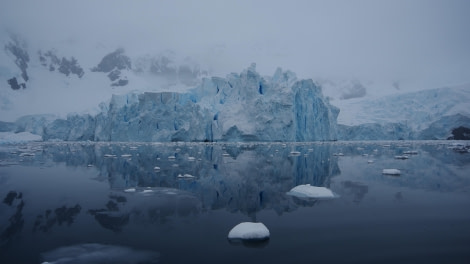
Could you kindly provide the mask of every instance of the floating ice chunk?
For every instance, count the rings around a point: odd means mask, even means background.
[[[18,155],[21,157],[32,157],[36,155],[33,153],[29,153],[25,152]]]
[[[310,184],[307,184],[303,185],[299,185],[291,189],[287,194],[290,195],[302,198],[334,198],[335,196],[333,192],[329,189],[324,187],[320,187],[312,186]]]
[[[230,157],[230,154],[227,153],[223,153],[222,156],[225,157]]]
[[[152,193],[154,191],[150,189],[146,189],[148,190],[143,190],[142,193],[144,194],[148,193]]]
[[[403,155],[398,155],[393,158],[397,159],[401,159],[404,160],[409,158],[409,156]]]
[[[188,157],[188,161],[194,161],[197,159],[194,157]]]
[[[134,188],[127,188],[129,189],[125,189],[124,192],[130,192],[128,193],[132,192],[136,192],[136,189]]]
[[[104,157],[107,158],[112,158],[116,157],[116,155],[110,154],[104,154]]]
[[[177,158],[174,156],[169,156],[168,158],[169,160],[173,160]]]
[[[290,155],[295,156],[299,156],[301,153],[298,151],[292,151],[291,150]]]
[[[408,151],[404,151],[403,154],[410,155],[417,155],[418,153],[418,151],[412,150]]]
[[[401,173],[401,171],[397,169],[383,169],[382,174],[391,175],[400,175]]]
[[[374,160],[368,160],[368,163],[374,163]]]
[[[334,153],[333,156],[344,156],[344,154],[340,152],[341,153]]]
[[[122,154],[121,157],[125,158],[132,157],[132,155],[130,154]]]
[[[246,222],[242,222],[231,229],[228,235],[228,239],[233,240],[239,239],[244,240],[265,240],[269,239],[270,235],[270,233],[266,226],[262,223]]]
[[[95,165],[92,164],[88,164],[87,167],[93,167]]]
[[[180,178],[184,178],[187,179],[191,178],[195,178],[195,176],[188,174],[183,174],[185,175],[180,174],[176,177]]]
[[[160,171],[160,167],[156,166],[155,165],[154,170],[158,171],[159,169]]]

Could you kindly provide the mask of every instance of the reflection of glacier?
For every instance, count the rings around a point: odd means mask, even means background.
[[[126,144],[59,143],[42,145],[42,155],[36,155],[35,159],[43,161],[51,159],[57,162],[65,162],[67,166],[89,166],[89,171],[97,174],[96,179],[102,181],[108,181],[112,190],[122,190],[132,187],[158,187],[173,188],[190,192],[202,201],[202,207],[212,209],[225,208],[231,211],[240,211],[250,214],[266,208],[273,209],[280,213],[291,210],[297,206],[284,194],[296,185],[309,183],[318,186],[328,186],[330,178],[340,172],[335,159],[331,160],[331,145],[319,143],[308,145],[294,144],[290,145],[276,144],[189,144]],[[195,179],[181,179],[176,176],[187,174],[194,175]],[[290,155],[295,148],[302,155]],[[94,211],[94,216],[99,218],[102,212]],[[161,169],[154,171],[155,165]],[[172,155],[176,159],[167,159]]]

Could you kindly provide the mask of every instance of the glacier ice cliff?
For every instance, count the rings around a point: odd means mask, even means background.
[[[321,88],[311,80],[297,80],[295,74],[277,69],[273,77],[263,77],[259,75],[254,64],[239,74],[232,73],[225,78],[214,77],[203,79],[201,84],[186,93],[162,92],[131,93],[123,95],[113,95],[109,103],[101,105],[101,112],[96,115],[85,115],[71,114],[65,119],[50,120],[43,117],[31,116],[22,118],[16,132],[26,131],[42,135],[44,140],[58,140],[75,141],[80,140],[103,141],[158,141],[162,142],[175,141],[315,141],[337,140],[336,119],[339,113],[339,109],[329,104],[328,100],[323,96]]]

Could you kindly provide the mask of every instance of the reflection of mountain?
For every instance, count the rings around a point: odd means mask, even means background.
[[[53,211],[49,209],[45,211],[44,215],[38,215],[33,228],[33,232],[39,230],[43,232],[47,232],[51,230],[56,224],[60,226],[63,224],[70,226],[74,223],[75,219],[81,210],[81,206],[77,204],[73,207],[69,207],[63,206],[56,209]]]
[[[123,204],[127,201],[126,197],[121,196],[117,196],[111,195],[110,199],[104,208],[100,209],[91,209],[87,212],[95,217],[95,219],[101,226],[114,232],[120,232],[124,226],[128,224],[129,220],[129,213],[119,213],[119,207],[118,202]]]
[[[6,196],[2,202],[15,210],[12,216],[8,220],[8,225],[2,232],[0,236],[0,246],[7,242],[22,231],[24,223],[23,213],[23,209],[25,204],[23,200],[22,194],[15,191],[10,191]]]

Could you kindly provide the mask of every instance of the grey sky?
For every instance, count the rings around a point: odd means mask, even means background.
[[[80,43],[101,43],[114,48],[122,45],[129,53],[154,52],[170,49],[198,60],[213,67],[218,73],[238,72],[254,61],[262,74],[272,74],[277,66],[292,70],[302,77],[343,77],[401,79],[413,78],[433,83],[437,86],[470,82],[470,0],[370,0],[286,1],[222,0],[132,1],[115,0],[111,1],[83,0],[79,1],[10,1],[2,0],[0,4],[0,23],[6,29],[13,30],[30,41],[46,44],[65,40]]]

